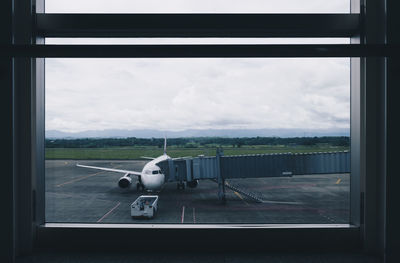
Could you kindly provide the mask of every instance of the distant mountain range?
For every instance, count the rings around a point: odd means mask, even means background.
[[[165,133],[168,138],[191,137],[258,137],[256,136],[265,137],[298,137],[343,136],[349,136],[350,132],[350,129],[191,129],[180,131],[165,131],[149,129],[133,130],[128,130],[109,129],[105,130],[91,130],[79,132],[66,132],[55,130],[46,130],[46,138],[51,139],[69,138],[73,139],[78,138],[124,138],[128,137],[147,138],[163,138]]]

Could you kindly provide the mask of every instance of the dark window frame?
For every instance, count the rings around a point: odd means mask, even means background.
[[[332,246],[336,249],[358,249],[367,241],[364,231],[365,221],[370,219],[364,217],[365,201],[362,194],[366,190],[362,184],[365,168],[365,122],[367,118],[365,110],[365,70],[367,57],[374,56],[385,57],[388,53],[386,46],[350,45],[213,45],[209,46],[171,45],[166,49],[161,46],[109,46],[101,45],[75,46],[42,46],[45,36],[72,37],[149,37],[314,37],[351,37],[353,43],[365,43],[363,13],[359,14],[361,3],[357,0],[352,0],[352,10],[357,14],[342,14],[338,15],[322,14],[310,15],[306,14],[242,15],[212,15],[213,23],[222,23],[218,30],[204,23],[203,19],[211,15],[156,15],[155,23],[143,28],[126,28],[126,21],[134,21],[138,24],[146,23],[149,15],[104,15],[98,14],[86,15],[44,14],[44,0],[36,0],[34,7],[19,3],[16,7],[15,20],[18,21],[12,46],[6,46],[4,50],[13,57],[14,62],[11,66],[14,72],[15,87],[14,110],[18,111],[14,118],[18,129],[15,137],[17,153],[28,152],[24,155],[15,155],[16,163],[28,168],[15,174],[18,180],[28,180],[16,189],[18,196],[24,196],[17,201],[17,211],[26,211],[26,217],[17,216],[18,226],[29,231],[17,231],[19,250],[31,250],[33,246],[45,249],[55,248],[60,249],[67,247],[74,250],[95,248],[121,249],[140,244],[142,240],[132,241],[132,237],[138,236],[158,241],[154,244],[162,245],[173,237],[179,237],[178,247],[170,243],[167,248],[196,248],[197,243],[211,250],[221,248],[232,250],[265,250],[265,247],[276,250],[327,249]],[[241,51],[243,57],[271,57],[276,56],[299,57],[352,57],[351,75],[352,95],[351,145],[352,157],[352,184],[351,219],[349,225],[261,225],[248,227],[238,226],[214,226],[208,225],[195,227],[157,226],[159,227],[113,224],[106,225],[84,224],[45,224],[44,217],[44,57],[124,57],[119,48],[123,48],[126,57],[140,57],[144,50],[146,57],[194,57],[207,57],[229,56],[229,52]],[[232,242],[238,235],[244,240],[253,240],[244,244]],[[183,21],[189,21],[187,29],[177,28]],[[245,24],[241,30],[235,30],[232,24],[240,26],[241,21]],[[99,243],[99,237],[107,237],[107,242]],[[193,236],[197,236],[196,241],[189,243]],[[170,17],[172,22],[162,27]],[[276,21],[273,27],[268,21]],[[260,22],[268,26],[260,28]],[[23,130],[31,130],[27,136]],[[104,25],[98,27],[97,20]],[[23,93],[24,88],[30,91]],[[279,30],[273,30],[275,25]],[[105,25],[112,25],[105,29]],[[82,22],[77,24],[76,19]],[[238,57],[237,53],[231,56]],[[229,50],[222,54],[223,50]]]

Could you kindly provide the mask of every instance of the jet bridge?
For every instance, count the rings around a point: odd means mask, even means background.
[[[192,182],[197,180],[210,179],[216,181],[219,187],[218,196],[222,202],[225,198],[225,179],[272,177],[289,177],[293,175],[350,173],[350,152],[346,151],[341,152],[297,153],[264,154],[244,155],[224,156],[222,150],[218,148],[216,156],[209,157],[203,156],[194,157],[194,158],[171,159],[160,162],[158,165],[163,171],[166,177],[166,182]]]

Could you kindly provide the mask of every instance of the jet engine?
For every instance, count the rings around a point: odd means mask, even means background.
[[[127,174],[125,175],[119,179],[118,184],[120,188],[126,188],[130,186],[132,181],[132,180],[129,175],[130,174]]]
[[[198,180],[194,180],[186,183],[188,187],[192,188],[196,188],[198,184]]]

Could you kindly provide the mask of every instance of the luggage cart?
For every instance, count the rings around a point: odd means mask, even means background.
[[[158,207],[158,195],[142,195],[137,198],[131,205],[131,217],[134,218],[153,218],[155,215],[157,211]]]

